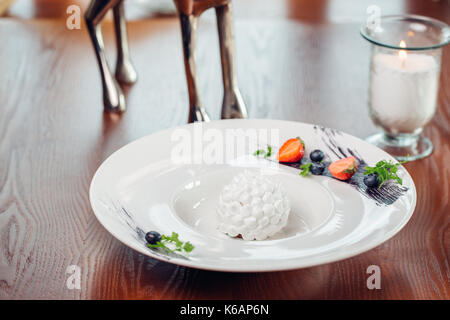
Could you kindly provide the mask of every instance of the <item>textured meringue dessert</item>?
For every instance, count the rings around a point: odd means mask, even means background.
[[[289,200],[282,186],[270,180],[267,175],[263,175],[257,172],[245,171],[235,176],[229,184],[225,186],[220,196],[217,208],[217,213],[219,222],[218,229],[222,232],[232,237],[240,236],[245,240],[263,240],[275,234],[285,227],[287,222],[290,211],[290,205]]]

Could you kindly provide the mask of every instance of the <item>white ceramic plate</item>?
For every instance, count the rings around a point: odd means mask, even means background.
[[[90,201],[95,214],[103,226],[115,237],[128,246],[145,255],[175,264],[202,269],[235,272],[256,272],[294,269],[324,264],[354,256],[371,249],[392,237],[408,222],[415,208],[416,192],[413,180],[404,168],[400,166],[399,173],[403,180],[403,187],[393,182],[387,184],[380,189],[367,189],[361,181],[365,163],[373,165],[381,159],[396,161],[383,151],[357,138],[338,131],[303,123],[272,120],[223,120],[178,127],[146,136],[123,147],[110,156],[99,168],[93,178],[90,189]],[[287,191],[292,207],[287,227],[271,238],[261,241],[247,241],[222,234],[215,228],[217,223],[215,209],[221,189],[236,174],[244,170],[257,170],[282,183]],[[297,168],[277,164],[275,160],[276,147],[285,140],[299,135],[306,143],[305,160],[313,149],[322,149],[330,162],[353,154],[360,162],[358,171],[348,184],[326,176],[301,177]],[[181,240],[195,244],[195,249],[189,254],[169,254],[146,247],[144,233],[152,230],[165,234],[177,232]],[[267,142],[274,146],[272,160],[253,156],[257,144],[264,149]],[[246,148],[233,147],[236,140],[244,137]],[[203,144],[196,144],[199,138],[203,140]],[[185,158],[175,157],[184,153]],[[254,131],[259,134],[255,141]]]

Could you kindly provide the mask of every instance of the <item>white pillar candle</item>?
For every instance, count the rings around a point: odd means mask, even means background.
[[[439,66],[434,57],[430,55],[422,53],[408,53],[404,50],[399,50],[396,54],[391,54],[378,52],[374,54],[372,61],[370,97],[369,100],[372,116],[377,124],[383,127],[386,131],[394,134],[403,133],[412,133],[417,129],[422,127],[432,118],[435,113],[439,79]]]

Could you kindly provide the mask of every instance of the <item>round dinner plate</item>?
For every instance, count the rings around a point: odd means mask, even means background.
[[[304,123],[274,120],[222,120],[205,123],[196,123],[169,129],[146,136],[126,145],[107,158],[94,175],[90,189],[90,199],[93,210],[100,223],[117,239],[142,254],[171,263],[195,268],[231,272],[257,272],[296,269],[332,262],[351,257],[369,250],[389,239],[402,229],[413,213],[416,202],[416,191],[412,178],[401,165],[397,173],[402,179],[402,185],[391,180],[380,188],[367,188],[362,182],[365,165],[373,166],[380,160],[397,161],[386,153],[362,140],[334,129]],[[217,229],[218,219],[215,211],[222,188],[243,170],[256,171],[283,185],[289,199],[291,210],[286,227],[266,240],[246,241],[239,237],[232,238]],[[302,161],[308,161],[309,153],[315,149],[322,149],[327,163],[353,155],[358,162],[358,171],[349,181],[340,181],[331,177],[326,169],[323,176],[300,176],[299,163],[290,165],[280,164],[276,161],[277,149],[286,139],[300,137],[305,142],[305,154]],[[177,232],[181,241],[189,241],[196,247],[192,252],[168,253],[161,249],[149,249],[145,240],[145,233],[152,230],[168,235]],[[260,149],[265,151],[256,156],[254,152]],[[267,154],[269,144],[273,150]]]

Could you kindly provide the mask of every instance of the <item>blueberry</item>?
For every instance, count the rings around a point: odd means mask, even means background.
[[[320,162],[313,162],[312,164],[311,162],[310,172],[315,175],[321,175],[323,172],[325,168],[325,164]]]
[[[324,153],[320,150],[316,149],[310,153],[310,157],[311,161],[316,162],[321,162],[324,158]]]
[[[370,188],[377,187],[379,183],[378,179],[378,175],[377,173],[373,173],[366,176],[365,176],[363,180],[365,185]]]
[[[151,231],[147,233],[146,232],[145,239],[149,244],[156,244],[157,242],[161,241],[161,237],[160,233],[159,233],[155,231]]]

